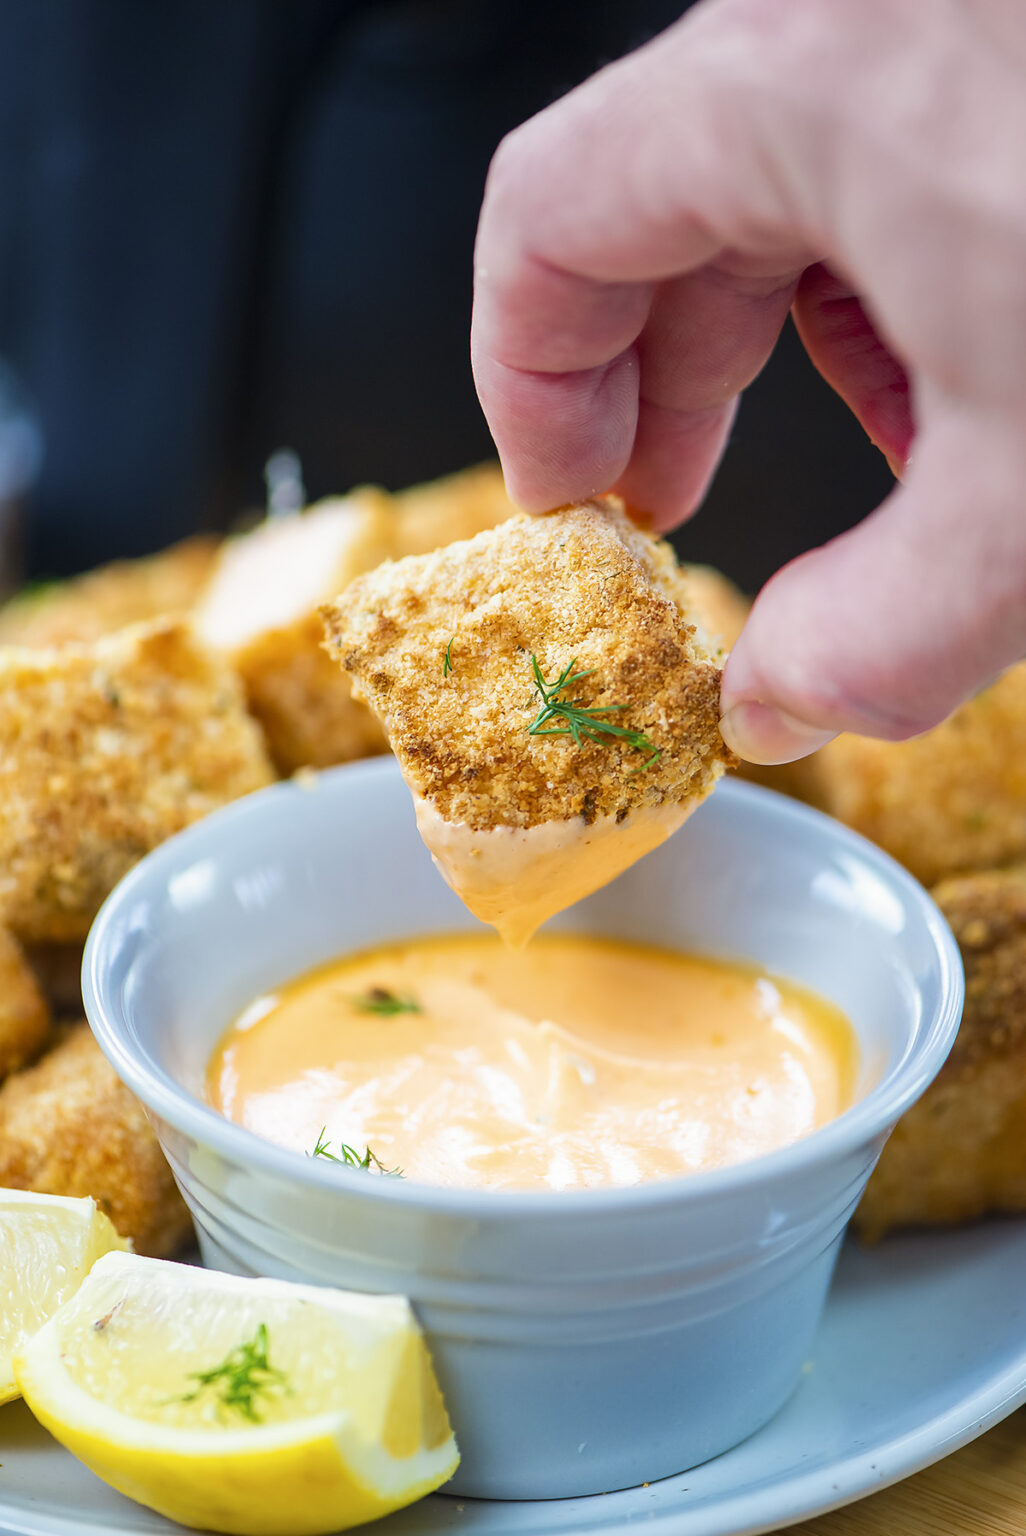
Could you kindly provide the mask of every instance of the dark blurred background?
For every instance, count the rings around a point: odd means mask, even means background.
[[[671,21],[685,8],[659,0],[519,0],[515,5],[469,0],[160,0],[3,0],[0,4],[0,351],[31,396],[45,439],[43,465],[25,512],[23,550],[27,575],[58,576],[121,555],[146,553],[199,528],[224,527],[263,498],[262,467],[282,444],[297,450],[311,499],[369,480],[395,488],[486,458],[492,446],[473,392],[468,356],[472,243],[487,164],[502,133]],[[882,459],[809,365],[790,326],[769,366],[747,395],[723,466],[704,509],[676,540],[687,558],[714,562],[754,591],[783,560],[849,526],[880,500],[892,482]]]

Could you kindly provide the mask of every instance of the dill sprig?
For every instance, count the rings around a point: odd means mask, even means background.
[[[449,641],[444,655],[443,664],[443,678],[447,677],[453,669],[453,664],[451,656],[451,649],[455,636],[452,636]]]
[[[338,1155],[330,1151],[330,1143],[326,1138],[326,1126],[322,1126],[313,1151],[307,1155],[315,1158],[320,1157],[339,1164],[369,1171],[373,1169],[386,1176],[395,1177],[403,1177],[403,1171],[399,1167],[388,1169],[367,1145],[362,1156],[352,1146],[340,1141]]]
[[[349,1002],[359,1012],[384,1016],[392,1016],[405,1013],[423,1013],[423,1008],[416,998],[409,994],[399,994],[385,987],[374,986],[362,993],[350,996]]]
[[[605,739],[621,739],[632,749],[650,754],[647,760],[631,773],[639,773],[652,766],[661,757],[661,752],[644,732],[620,726],[602,717],[611,713],[625,709],[627,705],[588,706],[566,694],[565,690],[597,670],[593,668],[575,672],[575,657],[552,684],[544,679],[537,657],[533,653],[531,659],[534,679],[543,702],[538,714],[527,730],[530,734],[540,736],[570,736],[578,748],[586,741],[601,742]],[[563,726],[549,727],[549,721],[564,720]]]
[[[183,1402],[195,1401],[205,1389],[212,1388],[217,1391],[219,1403],[223,1408],[235,1410],[253,1423],[262,1422],[255,1403],[258,1395],[285,1386],[285,1374],[271,1365],[269,1358],[269,1337],[266,1325],[261,1322],[252,1338],[231,1349],[220,1364],[206,1371],[189,1373],[189,1378],[197,1382],[195,1389],[176,1400]]]

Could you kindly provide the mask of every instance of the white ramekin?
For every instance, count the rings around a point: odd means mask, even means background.
[[[224,1120],[201,1099],[207,1057],[227,1024],[253,996],[343,952],[407,935],[478,927],[440,878],[417,835],[410,797],[392,760],[377,760],[261,791],[211,816],[145,858],[112,894],[92,929],[83,966],[86,1008],[98,1041],[119,1074],[146,1106],[195,1220],[205,1261],[216,1267],[410,1296],[428,1335],[463,1457],[452,1491],[497,1498],[550,1498],[617,1489],[679,1472],[731,1447],[772,1417],[798,1383],[822,1308],[841,1236],[891,1126],[935,1076],[957,1033],[963,990],[959,953],[942,918],[922,888],[880,851],[815,811],[754,787],[728,781],[670,842],[552,925],[753,960],[838,1002],[856,1025],[863,1057],[856,1105],[823,1129],[783,1150],[731,1168],[625,1189],[559,1193],[441,1189],[340,1168],[279,1148]]]

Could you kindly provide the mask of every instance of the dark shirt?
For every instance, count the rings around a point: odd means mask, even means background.
[[[27,517],[29,571],[52,575],[156,548],[199,527],[222,527],[262,496],[262,463],[283,444],[298,451],[312,498],[370,479],[395,488],[488,456],[491,444],[474,395],[468,359],[472,240],[488,161],[503,132],[672,19],[681,8],[661,0],[520,0],[513,6],[474,0],[160,0],[5,0],[0,7],[0,347],[34,396],[46,437],[45,467]],[[884,493],[888,473],[789,339],[745,404],[726,463],[707,506],[680,541],[689,558],[711,559],[753,588],[784,558],[850,524]]]

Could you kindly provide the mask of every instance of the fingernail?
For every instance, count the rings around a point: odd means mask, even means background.
[[[913,458],[911,451],[903,455],[899,454],[885,453],[885,459],[893,475],[899,482],[904,480],[912,466]]]
[[[732,705],[723,715],[720,726],[725,743],[741,758],[755,764],[770,765],[788,762],[804,756],[827,744],[838,733],[811,726],[775,706],[757,702],[746,702]]]

